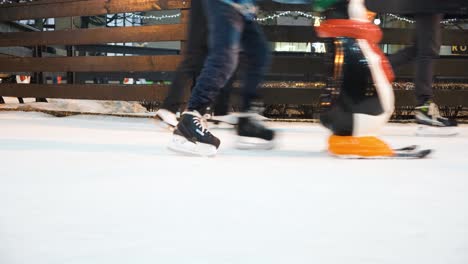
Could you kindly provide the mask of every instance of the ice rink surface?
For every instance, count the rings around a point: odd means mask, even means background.
[[[396,148],[416,144],[436,150],[430,159],[418,160],[343,160],[330,157],[324,152],[327,133],[320,125],[301,123],[269,123],[280,135],[278,147],[272,151],[242,151],[234,149],[234,131],[226,129],[214,129],[213,133],[221,138],[222,144],[217,158],[205,158],[182,156],[168,151],[166,147],[172,136],[148,119],[89,116],[58,118],[38,113],[1,112],[0,117],[0,264],[199,264],[261,264],[265,263],[292,264],[416,264],[468,264],[468,126],[462,126],[460,136],[448,138],[414,137],[416,125],[389,124],[383,131],[383,138]]]

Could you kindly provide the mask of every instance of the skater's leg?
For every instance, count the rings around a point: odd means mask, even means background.
[[[221,1],[203,0],[204,8],[205,12],[211,15],[207,17],[209,32],[209,54],[204,64],[203,68],[194,88],[190,99],[187,111],[183,113],[174,133],[172,144],[169,146],[173,150],[197,155],[208,156],[215,155],[220,144],[220,140],[211,134],[205,125],[202,116],[206,112],[206,108],[211,105],[221,89],[228,81],[232,76],[237,65],[240,48],[240,40],[245,22],[244,16],[232,6]]]
[[[181,106],[184,102],[184,96],[187,90],[194,85],[196,77],[199,75],[208,52],[208,33],[207,22],[203,8],[202,0],[193,0],[191,3],[191,7],[187,42],[185,48],[182,61],[179,65],[168,92],[168,94],[161,107],[156,113],[156,118],[159,119],[164,127],[174,128],[178,123],[176,116],[176,112],[179,111]]]
[[[208,46],[207,42],[208,34],[207,22],[203,8],[202,0],[192,0],[191,6],[188,35],[183,61],[179,65],[168,94],[161,107],[174,113],[178,111],[180,106],[182,104],[184,94],[187,89],[192,86],[193,82],[200,72],[208,52]]]
[[[415,91],[418,105],[421,105],[428,101],[433,99],[433,90],[432,86],[433,82],[433,77],[434,59],[438,57],[441,45],[441,30],[440,22],[443,16],[439,14],[415,14],[416,26],[416,37],[417,39],[416,43],[417,47],[415,77]]]
[[[207,107],[211,105],[222,87],[224,87],[233,74],[237,66],[240,49],[240,39],[245,23],[244,17],[236,10],[232,6],[220,1],[203,0],[206,13],[211,13],[208,17],[209,35],[209,54],[206,60],[201,73],[193,90],[189,103],[188,109],[197,111],[203,115]]]
[[[412,61],[416,58],[416,46],[411,46],[400,50],[394,54],[390,56],[389,55],[389,60],[393,68],[395,69]]]
[[[433,101],[434,96],[433,87],[433,75],[434,59],[438,57],[441,45],[441,29],[440,22],[443,16],[439,14],[415,14],[416,25],[417,47],[417,55],[415,69],[415,90],[417,105],[415,112],[416,122],[422,125],[417,132],[418,135],[433,135],[449,136],[458,134],[456,119],[441,117],[438,107]]]
[[[245,112],[250,109],[252,101],[258,98],[258,92],[257,94],[258,87],[264,76],[268,68],[270,61],[270,50],[263,32],[259,25],[254,21],[248,21],[246,24],[242,37],[242,45],[247,59],[247,63],[243,80],[242,89],[242,100],[241,111]]]
[[[262,79],[269,64],[270,58],[270,51],[264,35],[256,22],[248,21],[242,34],[242,46],[246,55],[247,62],[245,67],[242,71],[243,82],[241,94],[242,100],[241,107],[241,111],[248,111],[252,101],[258,98],[257,90],[258,86]],[[229,111],[229,101],[234,80],[234,75],[220,92],[213,107],[215,115],[219,116],[226,115]]]
[[[274,147],[274,131],[264,126],[263,122],[254,115],[263,109],[263,104],[258,100],[259,98],[257,91],[259,85],[263,78],[269,64],[270,56],[270,51],[263,33],[259,25],[253,21],[249,21],[246,25],[242,38],[242,42],[247,59],[247,64],[242,85],[242,98],[241,113],[238,121],[237,132],[239,137],[237,147],[241,149],[270,149]]]
[[[213,106],[214,115],[217,116],[223,116],[229,114],[230,98],[232,91],[232,87],[235,80],[234,76],[231,77],[231,78],[226,84],[220,91],[217,97]]]

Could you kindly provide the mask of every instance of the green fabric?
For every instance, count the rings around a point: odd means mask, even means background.
[[[341,0],[315,0],[313,5],[313,9],[316,11],[320,12],[324,11],[330,7],[331,6],[335,4]]]

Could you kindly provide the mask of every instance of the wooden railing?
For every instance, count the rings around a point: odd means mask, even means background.
[[[121,79],[126,76],[171,76],[166,74],[174,71],[181,59],[181,55],[155,55],[146,48],[152,55],[110,57],[106,56],[69,56],[41,57],[41,52],[35,52],[36,57],[0,57],[0,72],[17,73],[35,73],[35,83],[30,85],[0,84],[0,96],[63,98],[109,100],[161,100],[167,92],[167,87],[163,85],[110,85],[84,84],[84,79],[79,76],[108,75]],[[39,0],[28,3],[0,5],[0,22],[28,19],[91,16],[142,11],[167,10],[181,10],[180,24],[151,25],[135,27],[121,27],[63,30],[35,32],[16,32],[0,33],[0,47],[34,47],[39,51],[46,46],[77,46],[79,50],[88,48],[119,49],[130,49],[136,54],[140,54],[137,47],[127,48],[102,44],[111,43],[177,41],[186,41],[189,0]],[[326,74],[321,57],[307,56],[283,56],[279,55],[274,57],[270,75],[285,80],[299,80],[310,81]],[[316,102],[319,93],[318,89],[294,88],[270,88],[263,91],[267,103],[285,103],[304,104]],[[310,26],[263,26],[268,39],[273,42],[315,42],[320,41]],[[450,58],[444,58],[437,61],[435,72],[436,76],[448,76],[456,78],[468,78],[467,60]],[[408,44],[412,42],[412,31],[404,29],[384,29],[384,44]],[[43,73],[53,73],[62,72],[76,73],[76,80],[71,80],[65,85],[46,84]],[[466,44],[468,32],[459,30],[443,30],[444,45]],[[467,102],[467,91],[438,91],[438,97],[447,99],[446,105],[458,105]],[[281,5],[267,2],[261,6],[263,10],[297,10],[308,11],[309,6],[297,5]],[[397,76],[410,76],[414,73],[412,67],[408,66],[397,71]],[[411,91],[399,91],[396,96],[413,98]],[[396,102],[413,102],[405,99]],[[444,95],[450,92],[453,98]]]

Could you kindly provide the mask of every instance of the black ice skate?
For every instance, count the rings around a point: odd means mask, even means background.
[[[238,120],[237,130],[238,136],[237,148],[242,149],[272,149],[274,146],[274,131],[265,127],[262,122],[253,116],[247,115],[245,116],[240,116]]]
[[[220,144],[220,140],[212,134],[208,130],[204,121],[200,114],[196,111],[192,111],[190,112],[184,112],[174,132],[173,138],[169,148],[174,151],[193,155],[206,156],[213,156],[215,155]]]
[[[442,117],[440,114],[438,106],[434,102],[429,101],[422,105],[415,108],[415,115],[416,121],[420,126],[417,131],[417,135],[422,136],[453,136],[458,134],[457,122],[453,119]]]

